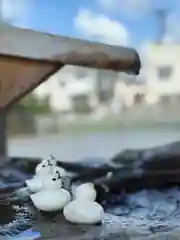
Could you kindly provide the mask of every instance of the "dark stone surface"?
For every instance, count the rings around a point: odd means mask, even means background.
[[[9,161],[10,167],[11,165],[14,169],[18,169],[21,173],[23,173],[27,175],[25,176],[30,175],[34,174],[35,168],[37,165],[42,159],[38,158],[22,157],[11,157],[11,159]]]
[[[37,227],[33,228],[32,232],[36,239],[40,234],[42,239],[69,239],[67,240],[87,239],[91,240],[104,239],[112,240],[119,239],[161,239],[161,235],[171,233],[171,237],[176,232],[180,233],[180,224],[176,226],[180,221],[180,197],[180,191],[178,187],[180,184],[180,142],[170,144],[150,149],[130,150],[125,150],[108,160],[102,159],[83,159],[77,162],[69,162],[59,161],[58,165],[65,168],[68,171],[77,174],[71,179],[74,183],[90,181],[94,182],[96,188],[98,193],[98,201],[102,203],[109,215],[107,214],[102,226],[75,226],[70,224],[65,221],[61,214],[57,215],[51,219],[45,219],[38,213],[38,219],[33,223],[32,211],[27,198],[18,198],[24,190],[17,194],[13,194],[16,189],[24,186],[24,180],[30,177],[34,173],[35,167],[42,159],[20,158],[16,157],[9,159],[2,158],[0,165],[2,170],[0,174],[0,181],[1,185],[0,192],[0,199],[9,201],[10,205],[5,206],[0,204],[0,210],[8,213],[6,217],[10,216],[7,221],[13,222],[14,217],[16,220],[13,229],[26,228],[36,223]],[[13,233],[12,228],[4,228],[0,227],[0,232],[8,234]],[[21,216],[21,224],[19,225],[19,217],[16,216]],[[23,226],[22,219],[25,223]]]
[[[26,203],[23,203],[21,199],[13,193],[18,189],[24,186],[24,181],[29,175],[24,172],[9,158],[4,157],[0,156],[0,165],[1,169],[0,176],[0,236],[11,236],[16,235],[32,226],[33,226],[33,219],[34,217],[30,209]]]
[[[106,216],[102,224],[103,225],[92,226],[78,225],[74,225],[67,222],[61,214],[60,214],[50,219],[45,218],[40,215],[38,217],[38,222],[37,226],[34,230],[40,232],[41,236],[41,237],[37,239],[44,239],[48,238],[50,239],[75,240],[73,239],[83,240],[87,239],[88,240],[103,240],[107,239],[111,240],[120,239],[124,240],[127,239],[128,235],[122,227],[122,225],[118,217],[114,216],[110,214],[106,214]]]
[[[73,181],[91,181],[95,183],[96,188],[98,192],[98,200],[100,201],[104,199],[110,197],[109,192],[114,193],[118,193],[122,195],[126,192],[132,192],[146,188],[148,189],[153,188],[160,189],[178,185],[180,184],[180,142],[177,142],[149,149],[135,150],[125,150],[117,154],[109,160],[99,159],[86,159],[76,162],[66,162],[60,161],[59,165],[63,167],[67,170],[78,174],[73,178]]]
[[[68,171],[77,173],[80,175],[88,171],[92,172],[95,171],[99,172],[99,176],[97,173],[97,177],[103,176],[107,173],[111,171],[117,172],[122,169],[132,169],[136,170],[140,169],[144,171],[171,170],[180,169],[180,142],[176,142],[174,143],[168,144],[149,149],[136,150],[128,149],[121,152],[117,154],[110,159],[96,158],[87,158],[74,162],[68,162],[59,160],[58,165],[64,168]],[[41,160],[40,158],[34,159],[36,158],[20,157],[13,157],[10,159],[8,159],[8,164],[14,168],[18,169],[24,173],[33,174],[35,167]],[[0,162],[5,162],[4,160]],[[91,177],[94,178],[94,175]]]
[[[149,149],[131,150],[125,150],[117,154],[109,160],[98,158],[89,158],[74,162],[59,161],[58,165],[66,169],[67,171],[75,173],[75,176],[71,180],[75,182],[84,182],[89,181],[94,182],[98,193],[98,201],[102,202],[103,199],[108,199],[110,195],[109,192],[119,194],[120,196],[124,194],[124,192],[132,192],[146,188],[153,188],[160,189],[178,185],[180,184],[180,142],[177,142]],[[20,179],[21,181],[18,180],[18,185],[34,173],[35,166],[39,163],[41,159],[22,158],[14,157],[8,162],[8,169],[4,170],[3,175],[9,171],[6,178],[13,179]]]
[[[111,160],[111,162],[118,164],[130,165],[134,168],[140,168],[144,170],[145,171],[166,170],[171,170],[180,169],[180,142],[175,142],[168,144],[148,149],[138,150],[126,150],[114,156]]]
[[[16,211],[15,210],[10,202],[5,200],[0,200],[0,215],[1,213],[0,221],[0,225],[3,225],[8,223],[12,220],[14,216]]]

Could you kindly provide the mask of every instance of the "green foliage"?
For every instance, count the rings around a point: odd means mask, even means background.
[[[16,111],[21,111],[25,112],[27,111],[31,113],[37,114],[42,113],[47,113],[51,112],[51,110],[49,102],[49,96],[44,96],[43,98],[39,98],[33,93],[32,93],[28,95],[15,105],[13,109]]]

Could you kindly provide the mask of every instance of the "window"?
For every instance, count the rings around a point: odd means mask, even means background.
[[[87,77],[88,73],[88,69],[84,67],[76,67],[75,70],[75,74],[74,74],[78,79],[82,79]]]
[[[75,113],[83,114],[86,113],[90,113],[91,109],[89,103],[89,97],[87,95],[83,94],[81,95],[77,95],[72,97],[72,101],[73,109]]]
[[[143,94],[137,93],[136,95],[135,93],[134,99],[134,103],[135,105],[142,104],[144,103],[145,95]]]
[[[171,97],[167,95],[163,95],[165,96],[161,96],[160,99],[160,103],[161,105],[166,107],[166,106],[170,105],[171,99]]]
[[[170,66],[160,66],[162,67],[158,67],[158,78],[161,80],[169,80],[172,74],[172,67]]]
[[[59,85],[61,88],[65,88],[66,84],[65,81],[59,81]]]
[[[178,93],[177,97],[177,101],[180,102],[180,95]]]

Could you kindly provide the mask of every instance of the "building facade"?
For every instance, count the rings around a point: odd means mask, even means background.
[[[160,102],[167,104],[172,101],[176,101],[180,103],[180,46],[172,43],[162,44],[153,44],[149,46],[145,60],[143,72],[147,88],[146,93],[146,102],[149,104]]]
[[[93,87],[94,79],[93,75],[88,73],[87,69],[81,68],[76,68],[72,66],[68,66],[66,67],[55,74],[39,87],[36,89],[36,93],[37,93],[39,97],[43,96],[47,93],[50,97],[50,103],[51,107],[54,111],[63,112],[67,112],[72,110],[75,101],[76,102],[80,100],[78,99],[83,99],[88,102],[89,105],[93,104]]]

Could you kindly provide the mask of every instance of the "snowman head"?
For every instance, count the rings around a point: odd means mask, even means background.
[[[40,164],[38,164],[35,170],[37,176],[43,176],[52,172],[54,167],[56,164],[55,157],[54,159],[53,155],[50,155],[47,159],[43,160]]]
[[[75,199],[82,200],[95,201],[96,197],[96,191],[94,187],[94,184],[92,183],[86,183],[82,184],[76,188],[75,193]]]
[[[53,173],[55,174],[50,175],[50,174],[46,176],[48,177],[44,178],[43,183],[43,185],[45,189],[54,190],[60,189],[62,186],[62,178],[59,171],[57,170]]]

